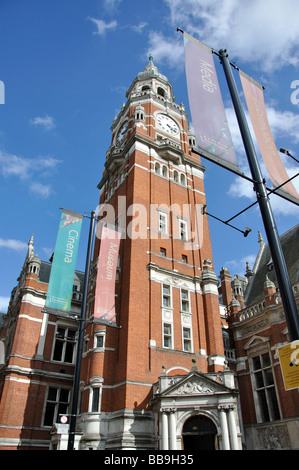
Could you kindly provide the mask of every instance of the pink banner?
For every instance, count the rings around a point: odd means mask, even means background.
[[[116,314],[115,309],[115,285],[117,265],[121,233],[111,228],[105,226],[102,228],[100,249],[98,263],[97,279],[96,284],[95,299],[94,318],[100,320],[105,323],[115,323],[115,318]]]
[[[240,76],[252,124],[261,154],[273,185],[277,187],[290,179],[281,160],[272,135],[267,116],[265,107],[263,90],[261,85],[246,74],[240,70]],[[290,181],[278,190],[276,192],[292,202],[299,203],[299,196],[294,186]]]

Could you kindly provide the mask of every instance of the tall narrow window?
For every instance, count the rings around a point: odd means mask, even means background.
[[[165,284],[163,284],[162,289],[162,303],[163,307],[167,307],[167,308],[171,307],[171,295],[170,286]]]
[[[92,389],[92,397],[91,412],[99,412],[100,402],[100,387],[95,387],[93,388]]]
[[[254,383],[258,420],[260,422],[266,422],[280,419],[280,413],[276,393],[270,355],[269,353],[264,353],[266,354],[259,355],[252,358],[253,381]]]
[[[159,212],[159,232],[163,234],[166,234],[167,232],[167,214],[162,212]]]
[[[181,290],[181,311],[184,312],[190,312],[190,307],[189,294],[188,290],[182,289]]]
[[[166,348],[172,348],[172,328],[171,324],[168,324],[164,323],[163,326],[163,347]]]
[[[183,220],[180,220],[179,223],[179,231],[180,239],[183,240],[187,241],[187,221]]]
[[[184,326],[183,331],[183,350],[186,352],[192,352],[191,337],[191,329],[189,328],[185,328]]]

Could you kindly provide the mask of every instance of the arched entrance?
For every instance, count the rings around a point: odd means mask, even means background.
[[[198,416],[194,416],[188,419],[184,424],[182,432],[183,446],[184,450],[190,451],[207,450],[216,450],[218,446],[217,445],[217,431],[216,427],[212,421],[208,418],[199,414]]]

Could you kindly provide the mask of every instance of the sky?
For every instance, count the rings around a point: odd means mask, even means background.
[[[226,48],[231,61],[263,85],[268,118],[277,149],[284,147],[299,160],[299,4],[296,0],[149,0],[0,0],[0,41],[1,45],[0,86],[0,190],[1,215],[0,236],[0,311],[6,312],[11,291],[15,285],[25,258],[30,237],[34,234],[35,253],[46,262],[54,250],[62,207],[88,216],[98,206],[99,194],[97,187],[103,171],[106,153],[111,141],[111,125],[126,99],[125,93],[137,75],[148,63],[148,57],[152,53],[154,63],[172,84],[177,103],[183,102],[188,112],[191,125],[184,62],[183,35],[177,31],[177,26],[215,50]],[[247,261],[252,268],[258,251],[258,230],[266,238],[259,209],[256,205],[230,223],[242,230],[249,226],[253,231],[246,238],[239,232],[209,217],[215,271],[218,276],[222,267],[226,267],[231,273],[244,275]],[[227,220],[256,201],[252,184],[207,160],[202,159],[205,170],[205,187],[209,214]],[[246,174],[250,175],[243,146],[221,66],[216,63],[218,78],[240,168]],[[273,194],[270,199],[279,235],[299,223],[299,207]],[[84,271],[90,220],[86,217],[83,221],[77,268]],[[298,165],[293,159],[280,154],[290,177],[298,172]],[[268,183],[268,175],[261,159],[262,172]],[[243,100],[241,85],[236,76],[237,85]],[[299,177],[293,182],[299,193]]]

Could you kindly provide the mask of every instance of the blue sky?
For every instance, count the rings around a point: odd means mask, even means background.
[[[88,215],[98,204],[98,189],[111,136],[110,126],[126,100],[125,93],[136,76],[147,65],[149,53],[153,55],[155,64],[172,84],[177,103],[183,102],[189,110],[184,64],[183,37],[176,29],[181,28],[214,49],[227,48],[231,60],[265,86],[265,98],[270,125],[277,147],[286,147],[299,159],[299,94],[295,93],[299,85],[299,0],[183,0],[26,0],[0,0],[1,81],[5,87],[4,104],[0,104],[0,192],[1,210],[0,243],[0,311],[6,311],[9,298],[23,264],[29,239],[34,233],[35,249],[41,259],[47,260],[54,250],[61,206]],[[258,229],[265,236],[259,210],[256,206],[231,222],[239,228],[251,227],[251,233],[246,239],[238,232],[212,219],[210,225],[215,269],[217,276],[223,265],[233,273],[245,274],[246,260],[252,265],[258,250]],[[256,200],[252,185],[209,162],[202,160],[206,167],[205,184],[209,213],[226,220]],[[270,200],[280,235],[299,222],[299,207],[274,195]],[[217,64],[218,76],[240,166],[248,174],[248,167],[221,67]],[[77,268],[84,270],[89,221],[84,219]],[[291,159],[282,157],[290,176],[298,171],[298,165]],[[294,183],[299,192],[298,177]],[[268,177],[262,164],[264,176]]]

